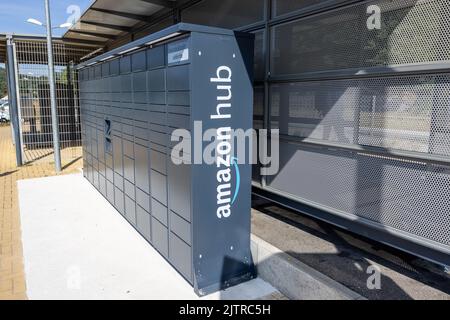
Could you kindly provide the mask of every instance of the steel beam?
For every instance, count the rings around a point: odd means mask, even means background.
[[[103,23],[99,22],[91,21],[80,21],[80,23],[90,25],[106,28],[114,30],[126,32],[130,32],[132,28],[130,27],[121,26],[117,25]]]
[[[54,60],[53,56],[52,35],[51,19],[50,14],[49,0],[45,0],[46,21],[47,37],[47,45],[49,80],[50,95],[51,113],[52,123],[53,143],[53,147],[55,163],[55,170],[58,174],[62,169],[61,162],[60,148],[59,125],[57,109],[56,94],[55,82],[54,73]]]
[[[84,47],[93,47],[95,48],[102,47],[106,44],[104,42],[87,40],[82,39],[68,38],[64,38],[62,41],[63,43],[77,45],[81,45]]]
[[[149,17],[148,16],[135,14],[124,12],[106,9],[101,8],[91,7],[89,10],[105,13],[113,15],[127,18],[136,20],[141,21],[147,22]]]
[[[140,1],[144,2],[160,6],[168,8],[175,8],[175,7],[177,3],[176,1],[164,0],[142,0]]]
[[[75,29],[70,29],[69,32],[92,36],[104,38],[113,40],[117,38],[115,35],[111,35],[97,32],[88,31],[84,31]]]

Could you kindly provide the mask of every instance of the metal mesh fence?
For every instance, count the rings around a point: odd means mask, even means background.
[[[53,152],[53,143],[49,84],[48,73],[47,47],[45,42],[39,41],[25,41],[15,40],[17,63],[18,99],[20,108],[21,132],[24,161],[29,162],[40,160],[51,160]],[[54,55],[56,99],[61,151],[63,162],[69,162],[81,156],[81,128],[78,96],[77,73],[73,66],[79,59],[91,50],[56,42],[53,46]]]

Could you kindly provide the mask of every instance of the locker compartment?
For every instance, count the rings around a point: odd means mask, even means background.
[[[115,172],[114,173],[114,177],[113,182],[115,187],[121,189],[119,190],[123,191],[123,177],[119,174]]]
[[[139,126],[134,128],[135,139],[136,138],[138,138],[144,140],[148,140],[149,135],[147,127],[147,123],[143,122],[138,124],[140,125]],[[145,121],[147,118],[148,112],[144,112],[139,114],[139,118],[137,120]],[[147,145],[145,142],[143,145]],[[138,123],[137,121],[134,123]]]
[[[124,179],[124,191],[127,196],[134,200],[135,200],[135,187],[134,183],[131,182],[126,179]]]
[[[110,182],[114,182],[114,173],[112,169],[108,166],[106,166],[106,177]]]
[[[86,170],[86,176],[88,180],[92,185],[93,183],[93,172],[92,167],[88,164],[87,163]]]
[[[136,207],[136,226],[140,233],[149,241],[151,241],[150,227],[150,223],[151,217],[149,213],[138,205]]]
[[[183,129],[190,130],[190,117],[191,116],[187,115],[168,113],[167,116],[167,125],[170,127],[175,128],[179,128]]]
[[[188,281],[192,282],[192,264],[191,247],[189,246],[174,234],[170,232],[169,240],[170,250],[169,248],[170,255],[169,260],[175,265],[182,275],[184,275]]]
[[[122,191],[119,188],[115,187],[114,192],[114,205],[117,210],[123,215],[124,215],[124,195]]]
[[[158,201],[156,199],[152,198],[151,200],[151,204],[152,210],[151,209],[152,216],[159,220],[160,222],[166,226],[167,226],[168,214],[168,212],[167,207],[162,204]]]
[[[113,158],[111,154],[107,153],[105,153],[105,162],[106,166],[112,169],[113,167]]]
[[[135,105],[135,108],[144,109],[144,111],[146,107],[145,105],[147,102],[147,92],[135,92],[137,91],[133,92],[133,101]]]
[[[149,212],[150,212],[150,198],[149,194],[145,192],[138,188],[135,189],[136,203],[145,210]]]
[[[131,56],[127,55],[126,56],[122,56],[119,61],[120,61],[120,74],[123,74],[131,72]]]
[[[168,92],[167,95],[167,103],[170,105],[178,105],[189,106],[190,104],[190,92],[188,91],[179,91],[175,92]]]
[[[142,71],[146,69],[146,51],[140,51],[131,55],[132,71],[134,72],[138,71]]]
[[[111,204],[114,204],[114,187],[113,183],[107,180],[106,181],[106,196],[108,200]]]
[[[119,174],[123,175],[123,168],[122,153],[123,155],[122,146],[122,139],[115,136],[113,136],[113,159],[114,171]]]
[[[151,196],[160,202],[165,205],[167,205],[167,177],[164,175],[154,170],[151,170]]]
[[[106,179],[103,175],[99,175],[99,191],[100,191],[102,195],[106,197],[107,196],[106,189]]]
[[[148,95],[148,103],[153,104],[157,104],[164,105],[166,102],[166,93],[164,92],[150,92],[149,90]]]
[[[123,141],[123,151],[124,155],[129,157],[130,158],[134,159],[134,151],[133,142],[125,139]]]
[[[166,154],[155,150],[152,150],[150,154],[151,162],[150,160],[151,167],[152,169],[157,171],[162,174],[166,174]]]
[[[121,81],[119,76],[114,76],[110,78],[110,88],[111,92],[121,92],[121,85],[120,81]],[[111,64],[113,63],[112,61]]]
[[[158,132],[151,130],[150,133],[150,141],[154,143],[158,144],[162,146],[167,146],[169,139],[168,135],[165,133]]]
[[[149,104],[148,109],[149,111],[154,112],[159,112],[163,113],[166,112],[166,106],[164,105],[153,104]],[[158,122],[152,121],[150,122],[153,123],[158,124]],[[163,123],[159,123],[160,125]]]
[[[133,91],[136,92],[146,92],[146,86],[147,82],[146,77],[146,72],[134,72],[132,75],[133,87]]]
[[[99,190],[99,175],[98,171],[93,168],[92,167],[93,180],[93,184],[96,189]]]
[[[98,140],[97,144],[98,160],[104,162],[105,162],[105,155],[104,140],[105,138],[103,132],[99,130],[97,130],[97,134]]]
[[[162,112],[158,112],[152,111],[149,112],[149,122],[155,124],[161,125],[166,123],[166,115],[165,110],[162,110]]]
[[[133,122],[127,119],[122,119],[122,134],[127,134],[125,135],[133,136]],[[131,109],[125,111],[128,115],[129,117],[132,113]]]
[[[168,257],[168,229],[163,225],[156,219],[152,217],[151,224],[152,243],[153,245],[163,256]]]
[[[134,184],[135,180],[135,170],[134,159],[129,158],[128,156],[124,156],[123,160],[124,168],[124,177],[129,181]]]
[[[165,91],[165,69],[155,69],[157,70],[152,70],[147,72],[147,87],[148,91]]]
[[[132,97],[131,84],[130,82],[130,87],[126,89],[130,91],[122,91],[120,95],[120,101],[123,103],[131,103],[132,101]],[[126,113],[122,113],[122,115],[126,115]]]
[[[168,105],[167,108],[168,113],[173,114],[185,115],[190,116],[190,111],[191,111],[189,106],[172,105]],[[188,119],[190,120],[189,117]]]
[[[168,175],[169,183],[168,182],[169,190],[169,208],[175,212],[186,220],[191,221],[190,211],[191,188],[190,184],[191,180],[190,173],[190,166],[185,164],[177,165],[173,164],[172,161],[169,161],[169,171]]]
[[[137,187],[146,192],[149,193],[149,173],[148,152],[148,148],[142,146],[137,144],[134,145],[135,153],[135,167],[136,183],[136,187]]]
[[[185,91],[190,90],[189,81],[189,70],[190,64],[175,66],[167,68],[167,91]]]
[[[147,110],[139,110],[135,109],[133,112],[134,126],[134,134],[135,138],[139,138],[144,140],[148,140],[148,133],[146,129],[148,128],[148,118],[149,114]],[[144,107],[147,108],[146,104]],[[146,145],[146,143],[143,144]]]
[[[98,162],[97,158],[93,157],[92,160],[93,158],[92,162],[92,166],[94,171],[98,171],[99,169]]]
[[[115,59],[114,59],[109,62],[110,64],[110,75],[118,75],[119,73],[119,59],[117,58]]]
[[[136,211],[135,204],[134,200],[125,195],[125,216],[128,221],[134,226],[136,226]]]
[[[103,64],[102,62],[101,69],[102,77],[106,77],[109,76],[110,70],[110,66],[109,62],[104,62]]]
[[[151,69],[161,67],[165,65],[165,55],[164,46],[158,46],[154,48],[152,48],[147,50],[147,69]]]
[[[104,163],[104,162],[99,161],[98,165],[99,167],[98,172],[99,170],[99,173],[103,175],[105,178],[106,176],[106,167]]]
[[[151,147],[150,148],[151,152],[155,151],[165,154],[167,154],[167,148],[166,146],[158,145],[160,144],[150,143]]]
[[[190,245],[191,243],[191,224],[187,221],[175,213],[171,210],[170,213],[170,230],[186,243]]]

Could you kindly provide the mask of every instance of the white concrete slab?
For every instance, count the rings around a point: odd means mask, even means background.
[[[18,181],[19,199],[27,292],[29,299],[198,299],[192,288],[135,230],[80,174],[24,180]],[[277,290],[259,278],[235,287],[202,298],[205,299],[254,299],[268,295]]]

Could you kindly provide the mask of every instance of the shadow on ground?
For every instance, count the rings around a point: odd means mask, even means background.
[[[450,277],[444,273],[441,267],[409,254],[344,230],[322,221],[307,217],[269,202],[256,199],[253,203],[252,226],[252,232],[257,236],[277,247],[289,255],[338,282],[368,299],[450,299]],[[380,270],[380,289],[369,289],[367,285],[368,277],[373,273],[368,273],[368,268],[375,264]]]
[[[3,177],[13,174],[19,170],[11,170],[13,171],[9,171],[1,173],[0,172],[0,177]]]

